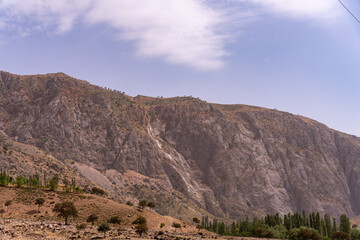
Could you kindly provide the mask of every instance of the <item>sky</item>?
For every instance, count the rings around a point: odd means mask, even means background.
[[[122,91],[131,96],[141,95],[170,97],[175,96],[193,96],[210,102],[228,104],[245,104],[272,108],[309,117],[337,130],[360,136],[360,25],[337,0],[142,0],[0,0],[0,70],[18,74],[39,74],[61,72],[97,85]],[[360,2],[356,0],[341,0],[356,17],[360,18]]]

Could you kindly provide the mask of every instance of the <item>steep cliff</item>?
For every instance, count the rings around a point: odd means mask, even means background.
[[[0,129],[15,141],[33,145],[52,155],[63,162],[76,161],[73,167],[93,182],[98,182],[120,199],[127,197],[149,197],[161,202],[161,212],[178,216],[184,211],[195,214],[203,209],[217,216],[236,217],[247,214],[284,213],[304,210],[330,213],[335,216],[345,213],[351,216],[360,214],[360,192],[358,188],[360,181],[360,138],[335,131],[322,124],[307,118],[264,108],[241,105],[226,105],[210,104],[194,98],[184,97],[167,98],[131,97],[119,92],[101,88],[70,77],[62,73],[30,76],[23,76],[0,72]]]

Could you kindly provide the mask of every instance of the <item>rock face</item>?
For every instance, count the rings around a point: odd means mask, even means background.
[[[247,214],[285,213],[305,210],[331,214],[335,216],[345,213],[351,216],[360,214],[360,139],[331,129],[322,124],[307,118],[264,108],[241,105],[224,105],[210,104],[194,98],[180,97],[164,99],[139,96],[130,97],[120,92],[104,89],[70,77],[62,73],[45,75],[23,76],[0,72],[0,129],[16,141],[33,145],[63,161],[70,159],[76,161],[75,167],[85,165],[104,175],[114,185],[111,191],[120,196],[123,188],[138,187],[143,184],[148,190],[160,198],[164,194],[169,194],[185,205],[198,207],[216,216],[237,217]]]

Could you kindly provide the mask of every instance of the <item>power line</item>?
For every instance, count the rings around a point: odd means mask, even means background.
[[[350,10],[341,0],[338,0],[342,6],[346,9],[355,20],[360,24],[360,21]]]

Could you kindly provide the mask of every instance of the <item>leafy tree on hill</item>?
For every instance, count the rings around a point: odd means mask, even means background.
[[[143,234],[147,232],[148,230],[147,224],[145,223],[143,224],[138,224],[135,228],[136,234],[137,232],[140,236],[141,238],[142,234]]]
[[[41,207],[45,202],[46,201],[42,198],[36,198],[35,203],[35,205],[38,205],[38,213],[40,213],[40,209]]]
[[[140,216],[136,218],[132,223],[133,224],[146,224],[147,222],[146,218],[142,216]]]
[[[65,225],[68,225],[68,218],[71,217],[75,218],[78,216],[78,212],[75,206],[72,202],[66,201],[65,202],[59,203],[56,204],[53,210],[57,215],[59,217],[63,217],[65,220]]]
[[[94,225],[94,224],[98,219],[99,218],[96,214],[92,214],[90,215],[89,215],[86,221],[89,222],[93,223],[91,224]]]
[[[106,232],[111,230],[111,229],[108,223],[104,222],[105,223],[102,223],[99,225],[97,230],[100,232],[103,232],[104,234],[104,239],[106,236]]]

